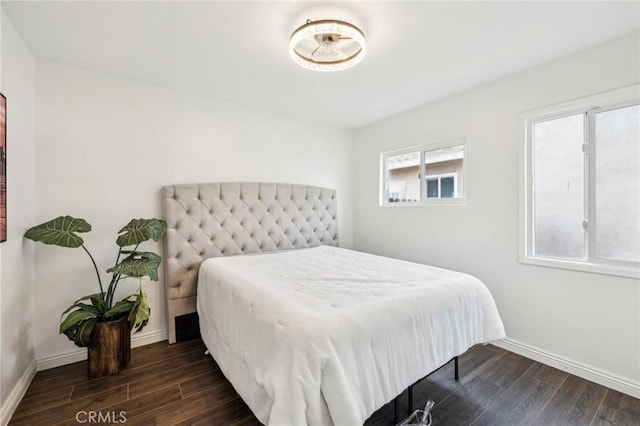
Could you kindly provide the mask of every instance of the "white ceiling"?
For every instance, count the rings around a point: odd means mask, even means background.
[[[2,7],[36,57],[141,82],[197,94],[233,103],[259,107],[342,127],[356,128],[443,97],[536,65],[603,41],[639,30],[640,2],[341,2],[196,2],[174,1],[144,2],[21,2],[2,1]],[[330,18],[348,20],[361,28],[367,39],[367,56],[356,68],[337,73],[314,73],[295,65],[288,55],[288,40],[292,31],[308,18],[313,20]]]

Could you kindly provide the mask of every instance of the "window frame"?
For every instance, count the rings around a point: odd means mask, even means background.
[[[603,258],[595,255],[597,219],[595,215],[596,161],[596,145],[591,139],[595,133],[595,118],[598,113],[640,104],[640,84],[634,85],[526,112],[520,115],[519,129],[521,134],[519,148],[520,163],[519,184],[519,217],[520,238],[519,249],[519,263],[627,277],[640,278],[640,263]],[[574,260],[537,255],[534,251],[534,207],[532,186],[533,182],[533,128],[536,123],[564,117],[584,113],[584,123],[585,141],[583,145],[584,177],[584,218],[583,227],[585,231],[585,260]]]
[[[457,138],[439,142],[413,146],[396,150],[384,152],[380,154],[379,202],[379,207],[400,207],[440,205],[465,205],[467,192],[467,169],[468,157],[467,146],[465,138]],[[463,146],[462,171],[463,196],[458,198],[426,198],[425,152],[441,149],[454,147],[456,146]],[[387,186],[388,174],[388,158],[393,156],[415,152],[420,152],[419,162],[420,190],[420,200],[413,202],[409,201],[392,203],[388,202]],[[455,189],[457,195],[460,182],[456,176]]]

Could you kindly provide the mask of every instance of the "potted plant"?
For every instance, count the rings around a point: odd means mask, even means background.
[[[158,269],[162,258],[154,252],[138,250],[139,245],[149,240],[158,241],[166,231],[166,222],[160,219],[133,219],[119,231],[116,241],[118,249],[115,265],[106,271],[111,274],[110,282],[105,292],[96,262],[78,234],[91,231],[91,225],[83,219],[66,216],[61,216],[28,229],[24,236],[31,240],[67,248],[82,248],[90,258],[98,278],[99,292],[81,297],[62,313],[59,332],[64,334],[78,346],[88,348],[88,376],[93,377],[119,373],[126,365],[130,358],[130,347],[131,329],[138,333],[148,322],[150,312],[146,296],[140,283],[137,291],[121,300],[114,302],[114,296],[119,283],[126,278],[138,278],[147,277],[154,281],[158,281]]]

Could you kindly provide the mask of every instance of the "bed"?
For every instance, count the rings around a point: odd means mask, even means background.
[[[202,339],[229,381],[261,422],[274,425],[333,424],[346,425],[361,424],[375,411],[412,384],[476,344],[504,338],[504,330],[491,295],[479,279],[457,272],[338,248],[337,203],[335,190],[310,186],[261,183],[220,183],[170,186],[162,188],[164,216],[169,226],[165,240],[165,265],[170,341],[175,341],[175,317],[198,310]]]

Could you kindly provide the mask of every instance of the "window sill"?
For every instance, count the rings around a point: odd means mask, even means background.
[[[585,262],[548,258],[528,256],[520,257],[520,263],[562,269],[616,276],[635,278],[640,278],[640,269],[636,268],[612,265],[598,264]]]
[[[380,207],[415,207],[436,206],[459,205],[466,205],[466,199],[462,198],[457,198],[455,199],[436,199],[427,201],[411,202],[382,203],[379,204]]]

